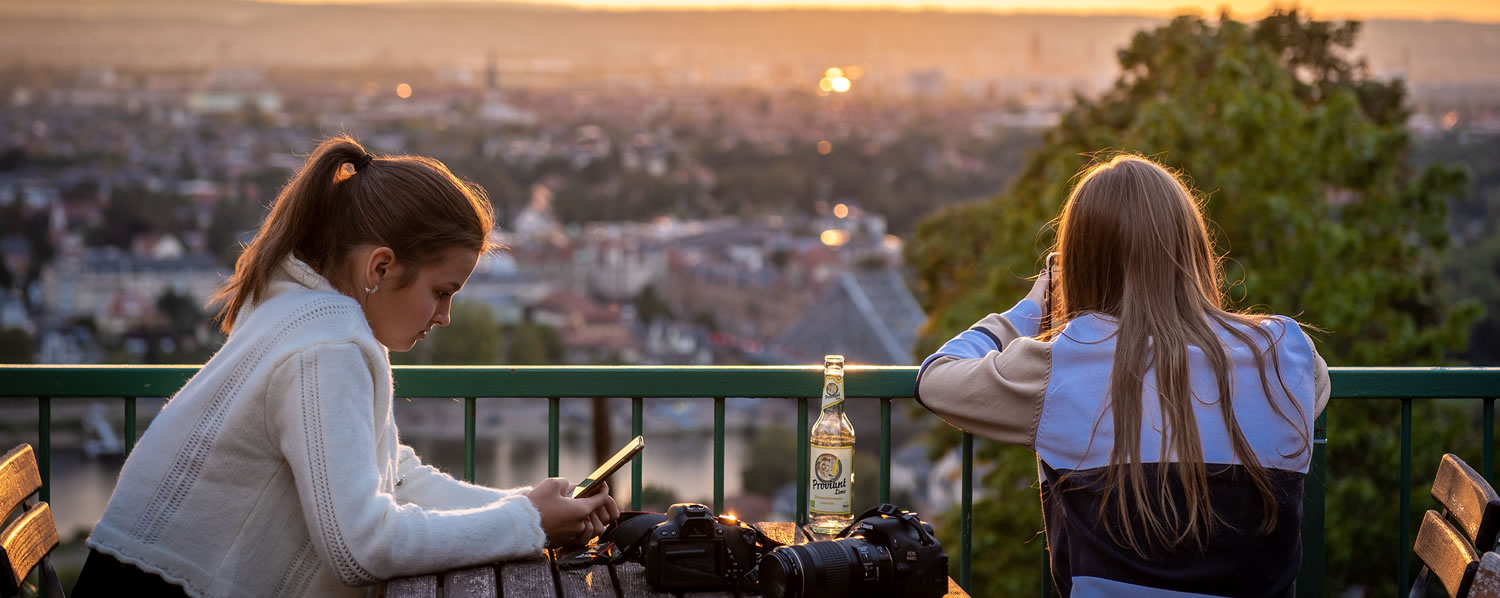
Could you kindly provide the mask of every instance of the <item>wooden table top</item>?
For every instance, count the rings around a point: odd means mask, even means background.
[[[556,567],[547,554],[543,553],[532,559],[503,562],[392,580],[383,587],[386,598],[437,598],[440,587],[444,598],[492,598],[521,596],[543,598],[628,598],[640,597],[651,598],[725,598],[742,596],[740,592],[697,592],[682,594],[663,593],[654,590],[647,584],[643,566],[639,563],[627,562],[613,567],[597,566],[576,570],[562,570]],[[755,525],[767,536],[785,544],[800,544],[807,541],[802,531],[790,522],[763,522]],[[947,598],[969,598],[950,576]]]

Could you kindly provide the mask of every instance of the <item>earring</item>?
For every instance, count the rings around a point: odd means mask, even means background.
[[[367,287],[363,289],[367,294],[372,294],[379,290],[380,286],[381,285],[377,284],[373,287]]]

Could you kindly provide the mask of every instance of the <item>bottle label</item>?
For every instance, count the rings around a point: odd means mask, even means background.
[[[825,385],[823,391],[821,408],[826,409],[843,402],[845,398],[842,379],[830,377],[825,377]]]
[[[849,515],[852,511],[850,498],[852,481],[852,463],[853,447],[828,447],[811,444],[811,478],[809,511],[813,514]]]

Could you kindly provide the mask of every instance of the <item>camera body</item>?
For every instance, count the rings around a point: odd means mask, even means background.
[[[723,590],[741,587],[741,579],[756,566],[757,559],[755,531],[732,517],[716,517],[706,505],[680,502],[669,507],[665,514],[666,519],[651,529],[642,548],[642,560],[649,585],[659,591],[696,591]]]
[[[771,598],[792,598],[816,596],[893,596],[924,598],[940,598],[948,592],[948,557],[934,536],[932,527],[915,513],[884,504],[863,514],[836,539],[780,547],[763,557],[758,567],[761,593]]]

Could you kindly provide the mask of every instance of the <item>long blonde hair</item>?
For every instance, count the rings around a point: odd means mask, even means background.
[[[1303,443],[1293,457],[1311,448],[1300,407],[1295,421],[1277,405],[1268,373],[1272,371],[1286,396],[1292,396],[1281,379],[1275,339],[1262,323],[1267,317],[1227,309],[1222,266],[1195,197],[1173,171],[1142,156],[1123,154],[1084,170],[1061,211],[1055,248],[1059,253],[1049,315],[1054,327],[1046,335],[1059,335],[1069,320],[1090,313],[1104,314],[1119,321],[1108,393],[1115,437],[1102,485],[1101,518],[1112,539],[1142,555],[1189,545],[1201,549],[1222,521],[1209,501],[1208,476],[1190,382],[1189,345],[1200,348],[1216,378],[1220,408],[1234,453],[1258,491],[1262,512],[1258,534],[1268,534],[1276,528],[1278,501],[1269,476],[1236,422],[1230,385],[1230,357],[1211,321],[1252,350],[1263,390],[1277,414],[1300,431]],[[1149,483],[1140,456],[1143,385],[1156,388],[1163,420],[1160,463],[1153,483]],[[1172,476],[1181,484],[1183,504],[1167,488]],[[1245,328],[1261,336],[1266,350],[1260,351]],[[1143,526],[1146,536],[1140,538],[1131,521]],[[1155,368],[1155,381],[1146,380],[1148,370]]]

